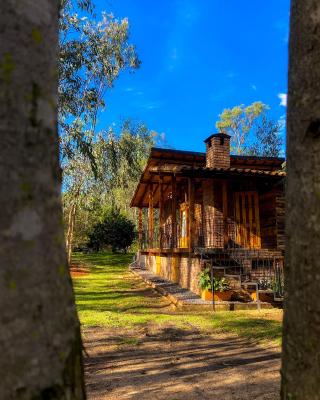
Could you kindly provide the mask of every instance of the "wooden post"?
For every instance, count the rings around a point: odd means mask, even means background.
[[[142,212],[142,208],[139,208],[138,217],[138,235],[139,247],[140,251],[142,248],[143,242],[142,244],[143,238],[143,225],[142,216],[143,218]]]
[[[154,218],[153,199],[153,186],[152,183],[149,187],[149,199],[148,218],[148,241],[149,241],[148,245],[149,249],[150,247],[152,248],[153,247],[154,229]]]
[[[208,179],[202,180],[203,198],[203,204],[204,226],[204,247],[209,248],[214,247],[215,243],[214,238],[214,225],[213,227],[214,219],[214,201],[213,184],[212,180]]]
[[[228,230],[228,188],[227,183],[225,180],[222,184],[222,195],[223,215],[223,228],[224,244],[225,248],[228,244],[229,239]]]
[[[195,229],[194,208],[194,202],[195,192],[194,188],[195,184],[194,180],[192,178],[188,178],[188,216],[187,220],[188,224],[188,242],[189,252],[192,252],[194,244]]]
[[[177,238],[177,221],[176,217],[177,211],[177,194],[176,177],[177,176],[173,175],[171,180],[172,188],[172,247],[174,248],[178,247]]]
[[[159,179],[159,231],[160,245],[160,249],[164,248],[163,247],[164,237],[163,231],[164,219],[164,206],[163,187],[163,178],[160,174]]]

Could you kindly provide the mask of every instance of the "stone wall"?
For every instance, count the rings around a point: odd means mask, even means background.
[[[147,269],[147,264],[146,266],[147,260],[147,255],[143,254],[142,255],[139,251],[137,261],[141,268],[143,269]]]
[[[140,265],[143,266],[151,272],[179,284],[182,287],[190,290],[200,295],[200,291],[198,286],[199,274],[201,271],[201,262],[199,257],[190,257],[184,254],[169,254],[171,255],[164,254],[160,255],[150,254],[140,255]]]
[[[179,264],[179,284],[181,287],[189,289],[195,293],[200,294],[200,290],[198,284],[199,278],[199,274],[201,271],[201,262],[199,257],[181,257]]]

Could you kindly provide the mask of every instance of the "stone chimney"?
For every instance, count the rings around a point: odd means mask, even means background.
[[[207,138],[204,142],[206,143],[206,167],[213,168],[230,168],[230,135],[223,133],[216,133],[218,134],[213,134]]]

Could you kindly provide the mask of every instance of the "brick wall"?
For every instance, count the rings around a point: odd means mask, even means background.
[[[261,247],[273,249],[277,248],[277,238],[276,217],[276,213],[275,202],[276,196],[274,191],[270,191],[265,193],[260,193],[259,198],[259,211],[260,221],[261,243]]]
[[[214,223],[213,225],[214,215],[214,207],[213,188],[213,184],[212,180],[207,179],[202,181],[203,189],[203,215],[204,247],[212,247],[213,245]]]
[[[261,240],[262,248],[267,248],[283,250],[285,249],[285,201],[284,188],[278,187],[273,190],[264,194],[260,194],[259,199],[260,218]]]
[[[138,262],[141,268],[143,269],[147,269],[147,256],[143,254],[138,253]]]
[[[219,168],[230,168],[230,136],[223,133],[219,133],[221,134],[216,134],[212,135],[205,141],[206,145],[206,166],[212,168],[218,167]]]
[[[203,187],[203,216],[204,238],[204,244],[206,248],[215,247],[223,247],[223,231],[224,227],[223,222],[222,197],[222,183],[217,181],[207,179],[202,181]]]
[[[172,257],[169,255],[165,256],[162,256],[160,257],[161,261],[161,276],[166,279],[171,280],[171,276],[172,274],[171,270],[172,264]]]
[[[147,255],[146,258],[146,269],[154,273],[156,273],[156,256],[154,255]]]
[[[201,271],[201,262],[199,257],[191,257],[177,254],[171,255],[165,255],[157,256],[149,254],[145,256],[145,264],[147,269],[156,275],[156,257],[160,257],[161,268],[159,275],[164,278],[172,281],[178,283],[182,287],[190,290],[200,295],[200,291],[198,286],[199,274]]]
[[[204,246],[203,225],[203,210],[202,203],[195,203],[194,217],[195,227],[195,231],[194,246],[198,247],[202,247]]]
[[[201,271],[201,265],[200,258],[196,257],[181,257],[180,259],[179,270],[180,274],[179,275],[179,285],[184,288],[191,290],[195,293],[200,294],[200,290],[198,284],[199,278],[199,274]]]
[[[285,249],[285,198],[284,189],[279,189],[276,193],[275,203],[276,207],[276,214],[277,234],[277,248],[284,251]]]

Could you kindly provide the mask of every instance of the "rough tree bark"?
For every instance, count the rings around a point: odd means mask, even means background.
[[[0,396],[1,400],[50,399],[84,399],[80,333],[65,250],[60,195],[60,184],[61,174],[59,166],[57,126],[57,53],[59,0],[1,0],[0,5],[0,217],[0,380]]]
[[[320,4],[319,0],[292,0],[291,11],[288,102],[287,131],[287,185],[286,226],[287,232],[286,255],[286,291],[284,325],[282,377],[282,399],[301,400],[320,400],[320,303],[319,299],[320,289]]]

